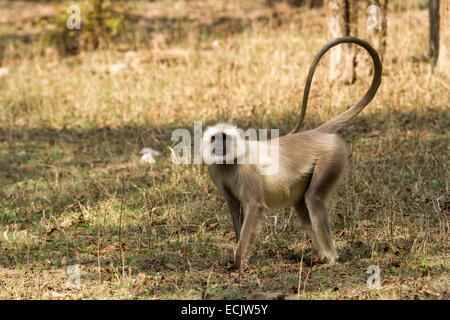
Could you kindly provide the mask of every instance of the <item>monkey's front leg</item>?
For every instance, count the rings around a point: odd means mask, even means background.
[[[236,241],[239,241],[243,220],[244,222],[244,216],[242,212],[241,207],[240,201],[236,198],[227,190],[225,190],[225,197],[231,216],[235,233],[236,237]]]
[[[233,267],[237,270],[243,268],[246,262],[250,251],[256,239],[264,213],[265,207],[262,203],[252,203],[248,204],[245,210],[245,217],[241,232],[240,237],[235,254],[234,263]]]

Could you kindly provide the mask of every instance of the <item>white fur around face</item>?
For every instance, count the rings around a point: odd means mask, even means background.
[[[207,165],[216,164],[234,163],[241,164],[250,164],[255,165],[261,175],[274,175],[278,174],[279,166],[279,152],[278,139],[267,141],[246,140],[244,131],[231,124],[225,123],[220,123],[207,128],[203,135],[202,142],[202,159]],[[213,149],[218,146],[211,142],[211,138],[216,135],[221,133],[225,134],[232,139],[228,150],[226,156],[218,155],[214,155]]]
[[[219,123],[215,125],[207,128],[203,135],[202,140],[202,157],[204,162],[209,165],[212,164],[216,164],[233,163],[238,157],[242,156],[245,152],[245,140],[243,136],[242,130],[239,129],[234,125],[226,123]],[[215,143],[211,142],[211,138],[216,135],[221,133],[225,134],[231,138],[230,147],[231,150],[227,150],[225,157],[220,155],[215,155],[213,151],[214,151]]]

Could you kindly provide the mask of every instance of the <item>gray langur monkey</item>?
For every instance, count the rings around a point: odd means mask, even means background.
[[[334,40],[325,45],[315,57],[310,68],[304,90],[302,105],[298,121],[292,131],[287,135],[265,141],[247,141],[236,127],[225,123],[221,123],[207,129],[202,138],[202,154],[208,165],[208,171],[220,193],[225,198],[230,211],[238,244],[235,252],[233,268],[240,270],[245,266],[249,253],[257,235],[264,214],[267,209],[293,206],[319,253],[330,263],[334,263],[339,257],[333,243],[326,203],[336,187],[348,164],[348,153],[346,143],[336,133],[350,120],[363,110],[374,97],[381,83],[382,66],[378,53],[368,42],[352,37],[342,37]],[[330,48],[343,43],[352,43],[363,47],[371,56],[374,66],[373,80],[367,92],[358,102],[342,114],[312,130],[299,132],[303,122],[306,110],[310,88],[315,69],[321,58]],[[278,144],[278,150],[263,157],[258,156],[252,164],[241,160],[255,153],[268,150],[274,143]],[[261,174],[262,167],[277,162],[277,170],[275,174]]]

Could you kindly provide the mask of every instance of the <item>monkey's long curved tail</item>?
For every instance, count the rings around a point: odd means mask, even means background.
[[[308,74],[303,96],[301,109],[298,122],[294,128],[290,133],[294,133],[298,132],[302,125],[305,116],[310,89],[315,70],[323,55],[331,48],[340,44],[346,43],[350,43],[358,45],[364,48],[368,52],[372,59],[374,67],[374,72],[372,82],[369,88],[363,97],[359,101],[346,111],[335,118],[316,128],[315,130],[328,133],[332,133],[336,132],[343,127],[344,124],[353,118],[367,106],[374,97],[381,83],[382,65],[377,51],[367,42],[361,39],[349,36],[334,39],[327,44],[318,52],[313,61]]]

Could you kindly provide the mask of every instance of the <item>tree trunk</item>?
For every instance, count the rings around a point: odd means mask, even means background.
[[[346,0],[327,0],[325,3],[327,18],[327,37],[329,41],[339,37],[351,35],[353,36],[357,36],[357,5],[356,1]],[[355,71],[356,59],[356,52],[354,46],[349,44],[345,44],[333,48],[330,53],[329,79],[332,81],[338,81],[346,83],[353,83],[356,77]]]
[[[450,55],[449,51],[450,39],[450,0],[439,0],[439,27],[438,29],[439,33],[438,40],[439,38],[438,53],[437,62],[436,66],[437,70],[448,73],[450,69]]]
[[[379,19],[374,26],[368,26],[368,37],[369,41],[379,53],[381,61],[383,61],[386,49],[387,25],[387,12],[388,0],[377,0],[373,1],[368,1],[368,7],[371,5],[377,5],[380,11],[376,14],[375,19]]]
[[[430,40],[429,56],[433,64],[436,64],[438,56],[439,50],[439,0],[429,0],[429,42]]]
[[[382,62],[384,61],[386,49],[387,27],[387,22],[388,0],[368,0],[361,2],[362,10],[364,13],[364,21],[365,29],[360,33],[363,33],[363,37],[376,49]],[[357,74],[362,77],[367,77],[373,72],[372,61],[366,51],[358,48],[357,59]]]

